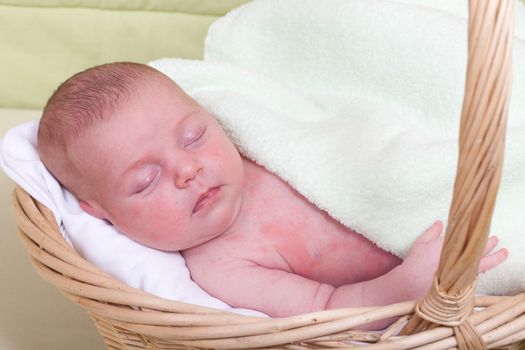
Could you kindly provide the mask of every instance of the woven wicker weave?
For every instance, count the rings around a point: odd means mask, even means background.
[[[469,55],[467,81],[461,121],[460,154],[445,243],[436,277],[436,283],[421,302],[412,301],[387,306],[332,310],[286,318],[274,319],[243,316],[160,298],[122,284],[79,256],[63,239],[51,212],[18,186],[13,193],[13,201],[20,237],[30,256],[33,266],[44,279],[61,290],[63,294],[88,312],[109,349],[250,349],[257,348],[276,349],[349,348],[364,346],[373,349],[447,349],[451,348],[468,349],[519,347],[525,336],[525,295],[474,298],[471,291],[476,279],[476,271],[487,237],[501,174],[510,83],[510,67],[513,8],[513,0],[470,0]],[[383,332],[367,332],[353,330],[360,325],[400,315],[400,320]]]

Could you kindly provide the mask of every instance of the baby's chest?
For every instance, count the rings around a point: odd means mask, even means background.
[[[317,281],[338,285],[371,279],[385,273],[399,263],[399,259],[384,251],[359,234],[341,224],[313,204],[279,178],[266,172],[260,172],[256,186],[251,187],[252,202],[250,204],[238,232],[239,242],[248,243],[250,255],[259,263],[270,268],[280,268]]]
[[[384,252],[360,235],[342,225],[321,210],[311,204],[303,198],[295,195],[281,196],[274,192],[273,198],[266,201],[267,206],[260,211],[254,228],[259,242],[253,246],[261,259],[282,259],[289,271],[314,280],[335,285],[351,283],[370,278],[371,273],[375,276],[375,266],[371,261],[379,261]],[[277,254],[268,255],[262,250],[266,250],[269,244]],[[267,263],[271,265],[272,261],[262,261],[262,264]]]

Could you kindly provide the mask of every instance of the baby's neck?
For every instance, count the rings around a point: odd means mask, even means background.
[[[243,224],[250,215],[252,215],[259,205],[258,206],[259,198],[259,191],[261,191],[262,187],[266,188],[265,184],[269,176],[273,176],[264,168],[256,164],[250,159],[243,157],[242,159],[244,171],[244,176],[245,182],[242,197],[241,207],[235,220],[230,227],[227,232],[234,231],[238,226]]]
[[[245,227],[253,220],[261,206],[260,199],[261,192],[268,188],[269,181],[272,181],[274,175],[261,166],[244,157],[242,158],[245,178],[245,183],[242,196],[242,200],[238,215],[231,225],[221,236],[226,236],[238,231],[241,227]]]

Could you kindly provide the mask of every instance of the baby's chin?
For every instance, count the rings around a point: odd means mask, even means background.
[[[235,226],[240,217],[240,214],[242,205],[242,201],[240,200],[236,204],[234,208],[228,216],[225,215],[220,222],[216,224],[213,231],[206,235],[203,235],[203,239],[200,243],[193,245],[196,246],[211,242],[220,237],[227,235],[235,229]]]

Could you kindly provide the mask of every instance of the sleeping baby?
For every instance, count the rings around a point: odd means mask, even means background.
[[[262,311],[271,316],[285,316],[333,308],[390,304],[422,297],[431,284],[443,242],[441,237],[442,223],[437,220],[416,240],[404,260],[380,248],[350,228],[344,226],[313,205],[280,178],[241,155],[212,115],[189,96],[170,78],[146,65],[122,62],[97,66],[76,74],[61,85],[50,98],[43,112],[38,134],[38,150],[43,163],[62,185],[78,198],[81,208],[91,215],[108,221],[121,233],[146,246],[167,251],[181,251],[194,281],[209,293],[232,306]],[[508,254],[506,249],[494,250],[498,238],[490,237],[478,270],[484,272],[502,263]]]

